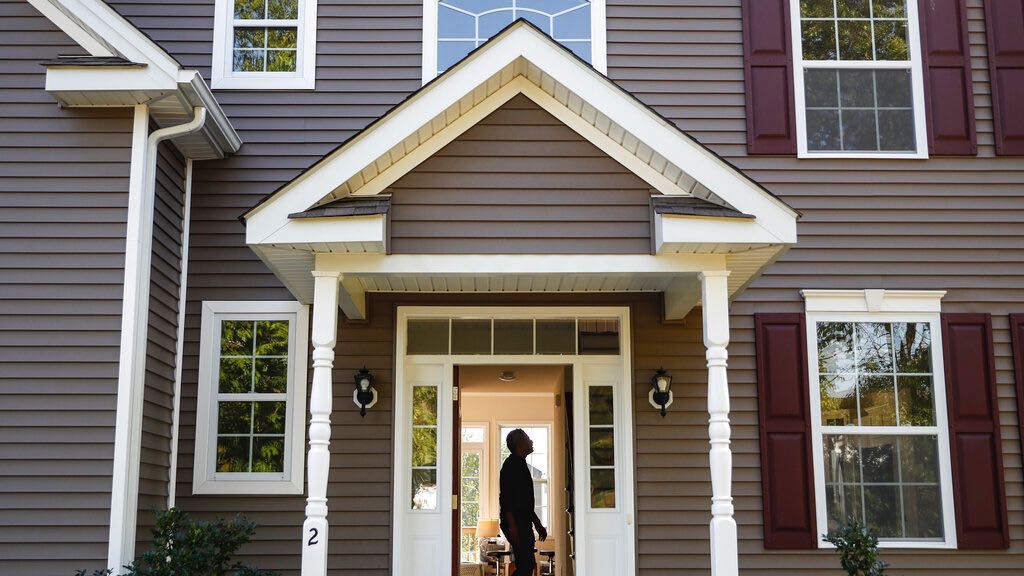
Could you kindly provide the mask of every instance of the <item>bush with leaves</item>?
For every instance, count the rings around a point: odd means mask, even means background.
[[[192,521],[186,513],[173,508],[167,511],[156,511],[156,524],[152,531],[153,537],[152,548],[143,553],[138,562],[124,567],[126,571],[120,576],[277,576],[274,572],[260,570],[243,564],[233,558],[238,549],[250,540],[256,529],[256,524],[238,515],[233,520]],[[96,570],[90,576],[109,576],[114,573],[110,570]],[[79,570],[75,576],[87,576],[87,571]]]
[[[823,540],[835,546],[840,556],[840,564],[849,576],[885,576],[885,569],[889,565],[879,559],[878,539],[874,536],[862,525],[855,521],[834,532],[823,536]]]

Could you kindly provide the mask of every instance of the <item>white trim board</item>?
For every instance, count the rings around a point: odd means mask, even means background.
[[[590,510],[587,474],[578,471],[576,479],[585,488],[575,490],[577,515],[577,565],[579,573],[595,573],[586,567],[587,557],[585,512],[606,521],[623,520],[625,536],[613,546],[623,564],[614,576],[632,576],[636,572],[635,521],[633,418],[631,326],[629,307],[519,307],[459,306],[436,307],[400,306],[396,314],[394,405],[395,409],[394,462],[405,462],[408,454],[405,438],[412,433],[405,422],[407,401],[406,386],[415,383],[439,387],[438,439],[451,445],[451,414],[443,411],[451,403],[454,367],[458,365],[573,365],[573,388],[578,393],[585,392],[585,370],[596,368],[616,371],[617,390],[616,399],[616,508]],[[406,326],[409,318],[559,318],[588,317],[620,319],[620,355],[536,355],[530,356],[474,355],[406,356]],[[405,468],[395,465],[393,483],[393,546],[399,546],[407,527],[405,506],[410,486]],[[437,511],[412,511],[412,515],[442,514],[447,528],[441,535],[447,543],[451,532],[451,509],[446,505],[447,495],[439,494]],[[575,461],[581,463],[587,451],[584,417],[575,418]],[[423,566],[416,566],[417,574],[429,573],[441,576],[449,574],[450,549],[427,568],[436,572],[423,572]],[[438,470],[450,476],[452,451],[439,441],[438,450]],[[402,563],[404,554],[392,553],[392,571],[395,575],[410,573]],[[422,368],[435,372],[434,380],[407,380],[406,372],[412,370],[421,375],[427,373]],[[422,553],[425,535],[413,535],[411,546]],[[589,381],[590,385],[614,384],[611,380],[598,379]],[[494,438],[488,438],[488,446],[496,446]],[[576,403],[578,410],[583,411],[583,403]],[[577,470],[587,470],[579,464]]]
[[[252,72],[238,73],[232,71],[233,49],[233,0],[216,0],[215,6],[211,71],[211,87],[216,89],[283,90],[311,90],[315,88],[317,20],[317,0],[297,0],[298,14],[294,21],[286,21],[268,20],[267,26],[297,26],[297,42],[296,69],[295,73],[273,72],[256,73]]]
[[[935,425],[927,427],[857,427],[859,432],[881,435],[923,434],[936,436],[938,440],[939,480],[941,494],[944,541],[882,540],[878,545],[883,548],[922,549],[956,549],[956,529],[944,370],[941,321],[939,306],[944,291],[825,290],[805,290],[807,356],[810,391],[812,444],[817,533],[822,535],[828,531],[824,476],[823,433],[843,433],[848,427],[825,427],[821,421],[821,397],[818,382],[817,323],[829,321],[844,322],[928,322],[931,338],[932,380],[935,410]],[[818,548],[834,548],[831,544],[819,540]]]
[[[927,159],[929,153],[924,88],[923,65],[918,2],[907,1],[907,18],[908,46],[910,53],[910,62],[894,61],[860,61],[842,60],[808,61],[803,60],[801,29],[800,0],[789,0],[791,40],[792,44],[795,117],[797,136],[797,154],[799,158],[820,159],[852,158],[857,159]],[[911,85],[913,101],[915,152],[865,151],[861,152],[845,151],[812,151],[808,149],[806,130],[806,112],[804,82],[804,68],[853,68],[857,69],[888,68],[909,69],[912,73]]]
[[[561,103],[553,109],[577,107],[571,114],[599,114],[616,127],[625,142],[634,137],[638,153],[656,152],[674,166],[685,166],[688,176],[737,209],[755,216],[759,224],[787,242],[796,241],[796,212],[682,132],[542,33],[522,22],[508,28],[355,137],[295,179],[245,215],[248,244],[261,244],[275,231],[288,223],[287,214],[303,211],[329,197],[334,190],[420,131],[426,122],[441,117],[449,110],[463,99],[479,90],[492,93],[518,76],[541,89],[557,85],[566,88],[569,105]],[[517,66],[536,71],[536,78],[517,73]],[[526,84],[520,83],[514,93],[522,93]]]
[[[194,463],[192,494],[222,494],[255,495],[302,494],[304,489],[305,428],[307,375],[309,335],[309,310],[307,306],[287,301],[204,301],[202,308]],[[212,464],[216,453],[217,414],[212,408],[216,403],[216,384],[217,365],[214,360],[219,359],[220,334],[217,330],[224,319],[258,320],[262,319],[287,320],[291,323],[289,329],[288,380],[286,396],[287,408],[285,439],[285,471],[280,474],[254,473],[218,474]]]

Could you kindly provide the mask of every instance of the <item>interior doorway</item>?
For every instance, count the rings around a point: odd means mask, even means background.
[[[509,452],[506,442],[507,434],[517,428],[523,429],[534,442],[534,452],[526,458],[534,482],[535,512],[548,532],[547,541],[537,543],[539,573],[543,576],[573,576],[569,554],[571,550],[573,498],[571,412],[568,408],[573,382],[571,365],[497,365],[455,366],[453,378],[459,390],[455,413],[457,437],[453,439],[457,449],[459,465],[453,469],[458,490],[457,509],[453,517],[453,574],[474,573],[495,574],[507,557],[500,552],[505,548],[504,535],[499,532],[499,472]]]

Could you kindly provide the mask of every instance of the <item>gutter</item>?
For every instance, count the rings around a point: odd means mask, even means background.
[[[203,128],[208,114],[205,107],[195,106],[193,120],[186,123],[157,130],[149,134],[149,108],[143,104],[135,107],[132,159],[127,218],[125,272],[119,363],[111,499],[110,533],[107,566],[116,570],[133,561],[137,521],[138,493],[141,444],[142,413],[144,404],[146,352],[148,341],[149,304],[158,146],[163,141],[197,132]]]

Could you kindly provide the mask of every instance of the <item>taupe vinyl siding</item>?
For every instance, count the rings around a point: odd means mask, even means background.
[[[801,311],[800,288],[947,288],[944,310],[993,313],[1011,540],[1011,551],[885,552],[897,572],[908,576],[970,572],[988,576],[1014,575],[1024,564],[1024,477],[1013,389],[1006,313],[1024,311],[1024,192],[1024,158],[994,158],[982,0],[968,0],[979,156],[918,161],[826,160],[746,156],[740,0],[610,0],[608,7],[608,76],[803,212],[799,243],[733,304],[730,375],[733,404],[734,493],[740,533],[741,571],[762,576],[814,575],[838,569],[832,552],[765,552],[761,543],[761,498],[752,315],[755,311]],[[243,510],[264,524],[250,553],[267,567],[297,571],[303,499],[190,497],[200,300],[251,300],[292,298],[245,246],[238,215],[420,87],[420,1],[354,3],[319,1],[317,90],[304,92],[217,91],[217,97],[247,144],[233,159],[197,164],[188,310],[179,495],[186,509],[229,515]],[[710,485],[707,471],[706,404],[699,313],[685,323],[637,329],[637,527],[640,576],[707,574]],[[390,483],[386,460],[390,423],[349,425],[347,412],[334,428],[331,496],[331,568],[342,574],[387,574],[390,528],[381,524],[359,525],[387,519],[381,510],[391,487],[357,481],[363,476]],[[113,1],[109,3],[145,30],[186,65],[208,73],[214,4],[205,0],[175,2],[173,19],[162,1]],[[346,354],[390,371],[390,329],[387,299],[374,299],[368,325],[342,325],[340,345]],[[662,364],[684,383],[665,421],[646,409],[646,378]],[[350,410],[346,361],[338,358],[336,411]],[[371,494],[365,511],[353,510],[362,494]],[[388,372],[380,389],[389,396]],[[361,451],[346,462],[346,450]],[[361,449],[359,438],[375,438]]]
[[[43,89],[45,70],[38,64],[62,54],[83,54],[79,47],[25,1],[0,0],[0,175],[0,574],[28,575],[73,574],[76,568],[95,568],[106,564],[119,346],[122,304],[125,226],[132,125],[132,110],[62,110]]]
[[[979,157],[935,158],[926,161],[826,160],[746,156],[742,55],[742,25],[739,0],[684,0],[668,3],[612,0],[608,5],[609,76],[802,212],[798,244],[748,289],[733,306],[730,360],[736,517],[739,525],[741,573],[764,575],[817,574],[838,568],[831,552],[768,552],[763,549],[753,325],[753,312],[796,312],[804,309],[798,291],[803,288],[945,289],[944,312],[992,312],[1011,542],[1010,551],[885,551],[883,556],[898,574],[1015,574],[1024,566],[1024,494],[1019,421],[1016,413],[1007,313],[1024,311],[1024,159],[994,157],[982,0],[967,0],[979,147]],[[703,393],[683,404],[692,413],[686,427],[654,433],[675,440],[643,442],[643,417],[638,412],[638,529],[640,574],[657,576],[683,569],[709,573],[707,522],[710,487],[706,475]],[[699,349],[676,363],[688,374],[703,369]],[[666,492],[676,497],[656,504]],[[658,477],[658,483],[644,483],[644,477]]]
[[[392,185],[390,244],[392,253],[532,253],[565,254],[580,253],[647,254],[651,249],[650,186],[523,95],[512,99]]]
[[[152,253],[147,346],[136,541],[136,557],[147,549],[151,541],[151,530],[155,520],[154,511],[166,509],[169,481],[175,361],[181,264],[181,247],[185,178],[185,160],[171,144],[165,142],[159,146],[156,177],[153,249]]]

